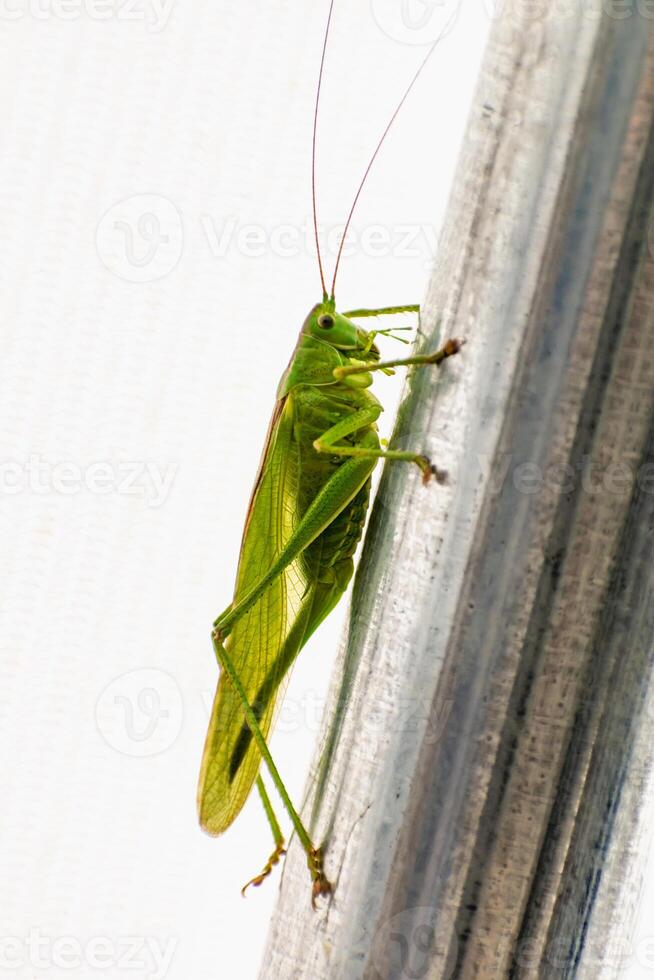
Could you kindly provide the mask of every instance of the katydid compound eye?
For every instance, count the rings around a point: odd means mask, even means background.
[[[331,315],[327,314],[322,314],[318,319],[318,325],[322,328],[327,330],[332,328],[334,325],[334,319]]]

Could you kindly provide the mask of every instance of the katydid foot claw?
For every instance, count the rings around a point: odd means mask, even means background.
[[[455,338],[449,338],[441,348],[430,355],[426,355],[422,363],[434,364],[439,365],[446,359],[460,352],[466,341],[465,339]]]
[[[308,863],[313,883],[312,888],[311,904],[314,911],[317,909],[316,903],[316,899],[321,896],[331,895],[333,891],[332,885],[327,878],[324,872],[324,859],[322,848],[318,847],[313,849],[308,858]]]
[[[317,910],[316,899],[320,896],[331,895],[333,891],[333,887],[326,877],[323,874],[314,880],[312,890],[311,904],[314,911]]]
[[[415,458],[415,462],[421,471],[423,485],[427,485],[432,475],[432,465],[429,459],[425,455],[420,455]]]
[[[251,886],[259,887],[267,877],[271,874],[274,867],[286,853],[284,845],[284,841],[281,841],[269,858],[261,873],[253,878],[245,884],[241,890],[242,897],[245,897],[246,890]]]
[[[458,338],[449,338],[446,342],[443,348],[445,355],[449,357],[459,352],[466,342],[465,338],[462,339]]]
[[[427,456],[422,455],[417,458],[416,462],[422,473],[422,479],[423,485],[427,485],[433,477],[440,484],[447,482],[447,472],[438,468],[438,467],[431,463]]]

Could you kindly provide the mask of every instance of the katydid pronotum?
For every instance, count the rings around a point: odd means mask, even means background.
[[[284,838],[260,771],[262,761],[281,799],[306,856],[312,883],[312,902],[333,890],[325,872],[322,846],[316,846],[289,797],[267,745],[282,681],[304,644],[339,601],[353,573],[353,555],[361,535],[368,506],[371,474],[379,459],[412,463],[420,468],[424,484],[440,473],[423,453],[382,448],[375,425],[383,407],[369,390],[375,371],[390,373],[397,366],[437,365],[460,350],[462,341],[451,339],[433,353],[382,362],[374,338],[390,330],[363,330],[353,322],[364,317],[419,312],[418,304],[337,312],[334,292],[340,259],[348,228],[363,185],[387,133],[437,43],[432,45],[406,90],[375,149],[352,203],[336,259],[331,289],[327,292],[318,236],[315,179],[316,130],[326,48],[334,4],[331,0],[323,42],[313,120],[312,185],[313,218],[322,297],[305,318],[290,363],[282,377],[245,524],[233,600],[213,623],[212,642],[221,671],[205,745],[198,791],[200,825],[211,834],[220,834],[230,826],[256,784],[274,839],[274,850],[260,874],[247,884],[260,885],[285,853]]]

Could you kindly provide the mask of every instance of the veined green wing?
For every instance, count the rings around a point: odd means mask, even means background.
[[[265,737],[269,734],[281,682],[309,632],[308,627],[318,611],[313,609],[316,590],[321,591],[304,558],[300,557],[284,570],[247,614],[235,624],[225,643]],[[298,521],[298,504],[302,462],[298,443],[294,436],[294,396],[292,392],[277,403],[270,427],[246,522],[234,596],[235,601],[270,568]],[[201,825],[210,833],[218,834],[224,831],[236,817],[248,796],[259,769],[261,757],[244,721],[242,705],[224,673],[219,680],[204,751],[198,791],[198,807]]]

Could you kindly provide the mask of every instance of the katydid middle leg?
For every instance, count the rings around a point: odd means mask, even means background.
[[[314,441],[314,448],[319,452],[343,456],[373,459],[384,459],[409,462],[416,464],[423,474],[423,481],[427,481],[431,475],[437,475],[438,472],[425,455],[413,452],[379,448],[362,444],[353,446],[338,441],[377,421],[382,410],[381,406],[373,405],[355,411],[329,429]]]

